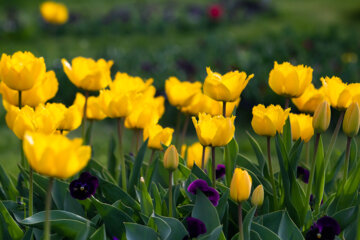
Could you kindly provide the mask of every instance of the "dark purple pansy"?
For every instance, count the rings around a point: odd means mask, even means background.
[[[186,220],[186,227],[188,231],[189,235],[184,237],[183,239],[189,239],[196,238],[200,235],[206,233],[207,230],[205,224],[200,220],[196,218],[191,217],[187,217]]]
[[[297,169],[297,178],[300,178],[303,182],[307,184],[309,180],[309,170],[308,170],[305,168],[298,166]]]
[[[116,237],[113,237],[112,240],[120,240]]]
[[[213,188],[209,186],[208,185],[206,181],[201,179],[198,179],[194,181],[189,185],[187,191],[195,195],[197,192],[197,190],[199,190],[203,192],[208,198],[212,203],[215,207],[216,206],[218,205],[219,197],[219,193]]]
[[[307,233],[306,236],[306,240],[331,240],[335,239],[335,236],[340,234],[341,231],[340,226],[336,220],[335,219],[328,216],[325,216],[317,220],[317,222],[312,225],[310,229]]]
[[[225,174],[225,165],[222,164],[218,164],[216,168],[216,179],[218,179],[224,176]]]
[[[81,200],[83,200],[90,197],[95,194],[97,188],[99,184],[98,183],[98,179],[94,176],[93,176],[88,172],[84,172],[80,175],[79,179],[77,179],[71,182],[69,187],[70,193],[72,197]]]

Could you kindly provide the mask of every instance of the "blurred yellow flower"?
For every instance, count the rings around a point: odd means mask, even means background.
[[[246,170],[242,170],[241,168],[236,168],[234,172],[230,186],[230,196],[232,200],[239,203],[248,200],[249,197],[251,192],[252,180],[251,176],[250,176]]]
[[[339,110],[344,110],[351,104],[352,100],[352,96],[351,91],[347,84],[343,83],[341,79],[337,77],[334,76],[330,78],[329,77],[321,78],[322,83],[325,95],[329,102],[331,106]]]
[[[45,63],[43,57],[38,58],[34,56],[31,52],[22,52],[18,51],[11,56],[4,54],[2,54],[0,61],[0,80],[4,82],[10,89],[18,91],[22,91],[31,89],[34,85],[44,77],[46,70]]]
[[[190,82],[186,81],[182,82],[180,81],[175,77],[171,77],[165,81],[165,90],[169,103],[174,106],[178,107],[182,107],[187,106],[190,102],[192,97],[196,94],[201,92],[202,83],[198,82]]]
[[[343,123],[343,130],[345,134],[349,137],[353,137],[357,135],[359,130],[360,124],[360,111],[359,106],[357,102],[354,102],[348,107],[345,113]]]
[[[43,18],[46,22],[59,25],[63,24],[67,22],[69,16],[67,7],[62,3],[60,3],[49,1],[45,1],[47,2],[43,2],[40,6],[40,11]]]
[[[106,115],[111,118],[119,118],[126,117],[129,113],[131,109],[132,103],[130,94],[118,94],[111,90],[102,90],[99,95],[101,108]]]
[[[148,79],[144,82],[142,78],[135,76],[131,76],[126,73],[123,73],[117,72],[115,76],[115,80],[111,82],[109,86],[112,91],[118,93],[118,94],[131,93],[135,93],[135,92],[139,93],[143,92],[148,89],[153,82],[153,79]]]
[[[103,60],[105,59],[100,59],[96,61],[90,58],[77,57],[72,60],[72,65],[66,60],[62,58],[62,63],[64,71],[72,83],[79,88],[89,91],[97,91],[106,88],[109,84],[111,82],[110,69],[113,64],[113,60],[107,61]]]
[[[148,147],[152,149],[156,149],[161,150],[163,149],[162,144],[166,145],[164,146],[169,146],[171,143],[172,139],[172,135],[174,131],[174,129],[170,128],[164,128],[158,124],[154,125],[150,125],[146,127],[145,127],[143,135],[143,140],[149,139],[148,142]]]
[[[230,102],[235,101],[240,98],[241,93],[245,88],[250,80],[254,77],[254,74],[248,75],[244,72],[235,71],[229,72],[224,75],[222,75],[216,72],[212,72],[208,66],[207,68],[207,76],[205,80],[203,85],[204,93],[213,99],[219,101],[223,101]]]
[[[225,118],[222,116],[217,116],[213,117],[205,113],[199,113],[199,120],[192,116],[192,119],[199,141],[203,146],[210,146],[214,147],[227,145],[230,142],[234,135],[235,129],[234,122],[235,116]]]
[[[164,156],[164,160],[163,165],[164,163],[164,168],[170,170],[170,171],[174,171],[177,169],[179,162],[179,156],[176,148],[174,145],[170,145],[166,150]]]
[[[302,65],[294,66],[288,62],[285,62],[279,65],[275,60],[274,67],[270,72],[269,77],[269,85],[272,90],[277,94],[283,96],[292,98],[301,96],[312,81],[312,77],[313,69],[310,67]]]
[[[292,101],[298,109],[302,112],[313,113],[318,105],[325,99],[323,88],[317,89],[316,89],[312,83],[306,88],[305,92],[299,97],[297,98],[292,98]]]
[[[82,139],[78,138],[71,140],[62,135],[46,135],[41,133],[27,132],[24,137],[23,146],[24,152],[29,163],[32,168],[39,173],[48,176],[66,179],[76,174],[86,166],[91,156],[91,148],[88,146],[82,146]]]
[[[254,190],[252,194],[251,201],[252,205],[257,206],[257,207],[262,206],[264,198],[264,192],[263,185],[258,185]]]
[[[328,128],[330,123],[331,117],[331,112],[330,105],[327,101],[323,101],[316,109],[313,116],[313,126],[314,130],[316,133],[320,133],[325,132]]]
[[[66,131],[71,131],[76,129],[81,125],[82,119],[82,112],[77,105],[73,105],[67,108],[64,104],[60,103],[47,103],[45,107],[54,113],[55,118],[59,119],[58,120],[57,130]]]
[[[212,100],[214,102],[212,102],[209,114],[210,114],[213,116],[222,115],[223,113],[223,102]],[[238,106],[240,102],[240,98],[234,101],[235,102],[230,102],[226,103],[226,116],[228,117],[232,116],[232,115],[234,111]]]
[[[312,116],[304,114],[296,114],[290,113],[289,116],[291,125],[292,139],[297,140],[300,138],[305,142],[311,141],[310,140],[314,134],[314,131],[312,123],[313,119]]]
[[[49,100],[55,96],[58,90],[58,81],[55,75],[54,71],[49,71],[29,90],[22,91],[21,96],[22,101],[21,102],[21,106],[27,105],[33,107],[35,107]],[[18,91],[10,89],[4,82],[0,82],[0,91],[2,95],[4,100],[13,105],[18,106],[19,100]]]
[[[102,120],[107,117],[106,116],[101,107],[101,100],[99,96],[95,97],[96,96],[89,96],[87,102],[87,106],[86,113],[87,119],[94,120]],[[77,93],[73,105],[77,106],[78,110],[82,113],[81,114],[83,118],[83,114],[85,102],[85,96],[80,93]]]
[[[188,168],[192,169],[193,165],[196,164],[200,169],[202,166],[202,158],[203,146],[198,142],[195,143],[187,147],[188,146],[184,145],[181,148],[181,155],[184,159],[186,154],[187,166]],[[210,154],[210,148],[206,147],[205,152],[204,160],[204,164],[206,167]]]
[[[291,108],[284,110],[278,105],[271,105],[265,108],[265,106],[261,104],[258,105],[253,107],[252,111],[253,117],[251,123],[252,127],[256,134],[263,136],[274,136],[278,133],[282,133],[283,127],[288,116]]]

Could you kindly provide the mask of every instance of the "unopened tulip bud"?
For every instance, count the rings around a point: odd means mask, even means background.
[[[321,133],[326,131],[329,126],[331,117],[331,112],[329,103],[326,101],[324,101],[317,107],[314,113],[313,122],[314,131],[317,133]]]
[[[164,157],[164,167],[169,170],[171,171],[175,171],[177,169],[179,162],[179,156],[177,151],[174,145],[170,145],[165,152]]]
[[[241,168],[236,168],[234,172],[230,186],[230,198],[239,203],[245,201],[249,198],[252,184],[252,181],[251,177],[246,170],[242,170]]]
[[[343,122],[343,130],[345,134],[349,137],[353,137],[357,135],[359,130],[360,124],[360,111],[359,106],[357,102],[353,102],[346,110]]]
[[[264,200],[264,192],[263,185],[258,185],[260,186],[257,186],[253,192],[251,200],[251,202],[253,205],[258,207],[262,205]]]

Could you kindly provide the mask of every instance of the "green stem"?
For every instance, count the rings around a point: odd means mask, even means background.
[[[85,142],[86,128],[87,113],[87,109],[88,95],[89,95],[88,91],[85,91],[85,102],[83,111],[83,115],[82,130],[82,137],[84,142]]]
[[[305,162],[306,166],[308,166],[310,158],[310,143],[308,142],[306,143],[305,144]]]
[[[180,150],[181,146],[179,146],[179,139],[180,135],[179,135],[181,124],[181,112],[178,110],[176,121],[175,132],[175,145],[178,150],[179,148]]]
[[[179,143],[180,147],[179,149],[181,149],[181,146],[184,144],[187,130],[188,128],[190,116],[185,115],[187,116],[185,116],[184,124],[181,135],[180,144]]]
[[[243,228],[242,217],[242,204],[241,201],[238,205],[238,219],[239,231],[239,235],[238,239],[240,240],[244,240]]]
[[[226,117],[226,101],[223,101],[223,116]]]
[[[352,137],[348,137],[347,140],[346,151],[345,158],[344,173],[343,177],[344,185],[347,179],[349,165],[350,151]]]
[[[53,183],[54,180],[51,176],[49,179],[49,183],[46,197],[45,208],[45,214],[44,233],[44,240],[50,240],[51,227],[50,216],[51,203],[52,201],[51,195]]]
[[[22,91],[18,91],[18,106],[20,110],[22,107]]]
[[[135,153],[134,155],[136,156],[140,146],[141,137],[142,131],[141,133],[142,129],[134,129],[135,137]]]
[[[119,166],[121,169],[121,173],[122,179],[121,177],[122,187],[123,191],[127,192],[127,184],[126,167],[123,149],[123,142],[122,140],[124,122],[123,124],[123,118],[118,118],[117,121],[118,138],[119,146],[118,145],[119,151],[119,160],[116,161],[115,172],[115,178],[118,183],[119,179]]]
[[[205,166],[205,156],[206,146],[201,146],[203,147],[202,150],[202,158],[201,165],[201,169],[204,170]]]
[[[344,117],[344,111],[342,111],[338,119],[337,124],[335,128],[332,136],[331,139],[330,143],[327,149],[328,149],[325,154],[325,159],[324,157],[326,167],[326,169],[329,163],[329,160],[331,156],[334,146],[336,142],[339,131]]]
[[[273,202],[274,210],[277,210],[278,208],[278,203],[276,187],[274,178],[273,173],[271,157],[271,137],[268,136],[267,139],[267,151],[268,159],[269,171],[270,181],[272,186],[273,194]]]
[[[173,217],[173,211],[172,213],[173,208],[173,204],[172,189],[172,178],[173,172],[171,171],[169,171],[169,195],[168,193],[169,200],[168,198],[169,204],[169,217]]]
[[[290,103],[290,99],[288,98],[285,99],[285,104],[284,109],[287,109],[289,107]]]
[[[29,216],[32,216],[33,214],[33,171],[31,167],[30,166],[29,173]]]
[[[215,152],[215,147],[211,147],[212,153],[212,170],[211,168],[212,172],[212,182],[214,189],[216,186],[216,169],[215,171],[216,167]]]

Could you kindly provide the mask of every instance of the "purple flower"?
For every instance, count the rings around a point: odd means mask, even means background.
[[[118,238],[114,236],[112,239],[113,240],[120,240]]]
[[[310,229],[307,233],[306,236],[306,240],[331,240],[335,239],[335,235],[339,235],[341,231],[340,226],[336,220],[335,219],[328,216],[325,216],[317,220],[317,222],[312,225]]]
[[[186,220],[187,229],[189,233],[189,236],[185,236],[184,239],[189,239],[195,238],[202,234],[206,233],[207,230],[205,224],[200,220],[196,218],[191,217],[187,217]]]
[[[206,181],[201,179],[196,179],[198,180],[193,181],[188,187],[187,191],[195,195],[196,195],[197,191],[198,190],[202,191],[208,198],[212,203],[215,207],[216,206],[218,205],[219,197],[219,193],[213,188],[209,186],[208,185]]]
[[[216,170],[216,179],[218,179],[224,176],[225,174],[225,165],[221,164],[218,164]]]
[[[93,176],[88,172],[84,172],[80,175],[79,179],[77,179],[71,182],[69,187],[70,193],[72,197],[81,200],[83,200],[90,197],[95,194],[96,190],[98,186],[99,185],[98,180],[95,176]]]
[[[308,170],[305,168],[298,166],[297,169],[297,178],[300,178],[303,182],[307,184],[309,180],[309,170]]]

